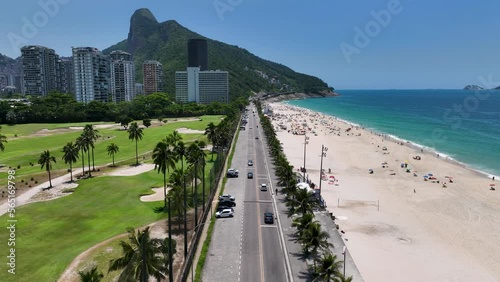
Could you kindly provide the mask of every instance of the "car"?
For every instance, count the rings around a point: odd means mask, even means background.
[[[253,179],[253,173],[252,172],[248,172],[247,174],[247,178],[249,179]]]
[[[270,212],[266,212],[265,214],[264,212],[264,220],[265,224],[273,224],[274,222],[274,214]]]
[[[257,140],[260,138],[257,136],[254,138]]]
[[[248,160],[248,166],[253,166],[253,160]]]
[[[262,183],[260,187],[260,191],[267,191],[267,184],[263,183]]]
[[[234,216],[234,212],[230,209],[224,209],[224,210],[216,212],[216,218],[234,217],[232,216]]]
[[[228,178],[237,177],[239,176],[239,171],[233,168],[230,168],[229,170],[228,168],[227,175]]]
[[[234,201],[225,200],[221,200],[220,202],[219,200],[219,205],[223,206],[234,207],[236,206],[236,202]]]
[[[218,203],[217,210],[215,211],[219,212],[217,211],[221,211],[225,209],[229,209],[234,212],[234,209],[231,207],[219,204]]]
[[[235,201],[235,198],[232,196],[228,194],[224,194],[220,196],[219,197],[219,201]]]

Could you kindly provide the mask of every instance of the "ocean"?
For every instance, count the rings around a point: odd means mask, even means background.
[[[305,108],[336,117],[376,132],[411,142],[428,150],[434,151],[442,156],[448,157],[473,169],[489,175],[500,176],[500,90],[469,91],[464,90],[336,90],[342,96],[288,101],[288,104]]]

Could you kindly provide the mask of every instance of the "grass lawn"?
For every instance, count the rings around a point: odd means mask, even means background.
[[[51,124],[43,123],[35,123],[33,124],[7,125],[2,125],[1,133],[8,138],[13,138],[17,133],[17,137],[25,137],[31,134],[33,134],[43,129],[53,130],[56,129],[62,129],[72,127],[84,127],[87,123],[49,123]],[[105,124],[105,122],[95,122],[91,124]]]
[[[26,181],[34,176],[41,183],[39,179],[41,177],[47,178],[44,170],[41,170],[37,162],[40,155],[44,150],[49,150],[58,162],[52,166],[54,170],[65,170],[70,167],[62,161],[62,149],[67,142],[74,142],[77,137],[82,133],[78,131],[45,136],[14,139],[5,144],[5,151],[0,153],[0,163],[7,167],[15,167],[20,166],[16,173],[16,177],[18,182],[22,179]],[[115,162],[121,162],[131,160],[135,160],[135,142],[128,139],[128,134],[126,130],[108,129],[99,129],[99,133],[102,137],[95,143],[95,165],[104,165],[112,162],[111,157],[107,154],[106,147],[113,142],[118,145],[120,150],[115,156]],[[139,155],[145,154],[152,151],[157,143],[178,128],[183,127],[196,130],[204,130],[209,122],[219,123],[222,116],[203,116],[201,121],[190,121],[168,122],[162,126],[144,129],[144,134],[143,139],[138,141],[138,151]],[[201,133],[195,133],[193,134],[181,134],[185,143],[189,143],[198,140],[203,140],[208,144],[207,137]],[[16,127],[21,131],[29,131],[22,128],[34,128],[32,124],[22,125],[9,126],[8,128],[12,130]],[[0,172],[0,179],[6,179],[8,173],[5,171]],[[81,158],[73,167],[81,168]],[[87,156],[85,156],[85,166],[88,167]],[[3,128],[1,134],[5,134]],[[2,185],[4,189],[7,185]],[[30,163],[34,164],[32,167]]]
[[[141,194],[151,193],[150,187],[161,186],[161,177],[154,170],[137,176],[121,177],[109,177],[105,176],[79,181],[80,185],[72,195],[51,201],[36,203],[20,207],[16,212],[17,223],[16,228],[16,281],[55,281],[77,255],[104,240],[126,232],[127,226],[138,227],[166,217],[164,213],[155,213],[154,209],[161,206],[163,202],[144,203],[139,200]],[[7,273],[5,262],[0,273],[0,281],[10,281],[11,274]],[[3,228],[0,237],[0,242],[7,242],[7,230]],[[7,216],[0,217],[0,221],[6,222]]]

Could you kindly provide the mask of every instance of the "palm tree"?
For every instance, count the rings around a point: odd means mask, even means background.
[[[297,213],[304,214],[313,212],[313,209],[319,205],[317,201],[318,200],[313,197],[313,193],[305,189],[297,189],[293,194],[291,198],[286,204],[289,208],[289,216]]]
[[[90,270],[85,272],[81,271],[78,272],[80,279],[81,282],[100,282],[101,280],[104,276],[101,272],[97,270],[97,266],[95,266]]]
[[[41,165],[41,169],[45,168],[48,173],[49,179],[49,188],[52,188],[51,178],[51,174],[50,172],[52,168],[52,163],[56,163],[56,161],[55,157],[51,156],[49,151],[47,150],[43,152],[42,152],[38,161],[38,165],[39,163]]]
[[[205,155],[204,151],[196,144],[198,143],[193,143],[187,148],[186,153],[186,158],[189,163],[194,167],[194,173],[193,198],[195,210],[195,226],[198,222],[197,221],[197,183],[198,173],[197,169],[200,164],[204,163],[204,159]]]
[[[175,146],[178,142],[182,140],[182,136],[175,130],[164,139],[168,142],[167,143],[173,146]]]
[[[317,222],[309,224],[307,229],[303,230],[303,231],[299,239],[303,246],[303,251],[305,255],[312,254],[315,263],[319,248],[320,249],[327,249],[333,245],[326,240],[330,237],[329,234],[321,229],[321,224]]]
[[[107,148],[108,155],[112,156],[112,164],[113,168],[115,166],[114,161],[115,154],[119,152],[119,147],[114,143],[112,143],[108,145]]]
[[[87,142],[86,144],[85,139],[83,136],[79,136],[76,140],[75,144],[77,148],[81,151],[82,158],[82,176],[85,176],[85,167],[84,163],[85,157],[84,152],[88,151],[87,150]]]
[[[211,150],[212,157],[211,161],[213,161],[213,157],[216,140],[216,128],[217,128],[213,122],[210,122],[206,127],[204,135],[207,135],[208,140],[212,143],[212,152]]]
[[[332,281],[347,281],[345,280],[337,280],[337,278],[343,277],[339,270],[343,262],[337,259],[336,255],[334,255],[330,252],[326,252],[322,257],[322,258],[318,260],[319,265],[315,270],[317,276],[312,282],[321,281],[329,282]],[[348,279],[352,280],[352,276]]]
[[[158,142],[153,151],[153,156],[152,154],[153,161],[155,165],[155,169],[158,170],[158,173],[162,172],[163,176],[164,188],[164,209],[166,213],[167,206],[166,179],[166,173],[171,167],[174,168],[175,166],[175,156],[173,152],[169,148],[168,144],[163,141],[160,142]]]
[[[5,143],[7,143],[7,140],[5,135],[0,134],[0,151],[4,151],[5,147]],[[1,130],[1,126],[0,128]]]
[[[96,129],[94,129],[92,124],[86,124],[84,128],[84,135],[86,135],[88,137],[92,153],[92,167],[93,167],[92,171],[95,171],[94,154],[94,146],[95,142],[99,137],[98,133],[100,132]]]
[[[71,142],[68,142],[63,148],[63,152],[64,154],[62,158],[66,164],[69,163],[70,167],[70,182],[73,182],[72,173],[72,164],[76,162],[78,160],[79,156],[79,151],[78,147]]]
[[[297,229],[296,235],[299,237],[301,236],[303,231],[306,230],[311,223],[316,223],[319,221],[315,221],[314,218],[314,214],[310,213],[307,213],[293,220],[292,225],[292,227],[296,227]]]
[[[120,242],[123,252],[123,256],[119,258],[111,260],[110,263],[109,271],[113,271],[123,269],[123,270],[118,279],[120,281],[136,281],[147,282],[150,276],[156,277],[157,282],[165,278],[165,273],[167,270],[167,266],[166,259],[163,255],[164,246],[163,245],[163,240],[150,238],[150,231],[148,227],[142,231],[138,230],[136,234],[133,228],[127,228],[129,242],[122,241]]]
[[[138,140],[142,140],[143,136],[143,129],[138,126],[137,122],[133,122],[129,127],[127,131],[128,131],[130,141],[131,140],[135,140],[136,146],[136,165],[139,165],[138,158]]]

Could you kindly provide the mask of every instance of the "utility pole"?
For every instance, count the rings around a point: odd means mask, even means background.
[[[323,168],[322,170],[323,162],[323,157],[326,157],[326,153],[328,150],[328,148],[323,145],[322,144],[321,155],[320,171],[319,188],[319,198],[321,202],[321,188],[322,184]]]
[[[306,170],[306,146],[308,143],[309,137],[306,136],[306,134],[304,134],[304,157],[303,174],[303,182],[306,182],[306,176],[305,178]]]

